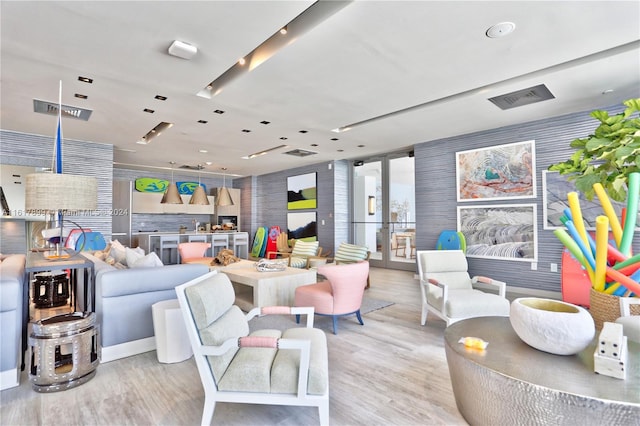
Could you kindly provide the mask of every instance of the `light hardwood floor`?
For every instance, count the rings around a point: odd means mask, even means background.
[[[365,326],[360,326],[354,316],[339,320],[338,336],[331,332],[330,321],[317,320],[316,325],[325,330],[328,340],[330,376],[330,423],[336,425],[467,425],[455,406],[443,344],[444,321],[430,316],[426,326],[420,326],[420,291],[414,273],[371,268],[371,287],[367,292],[368,297],[395,302],[391,306],[363,315]],[[100,365],[94,378],[77,388],[50,394],[39,394],[31,389],[26,370],[21,379],[21,386],[0,392],[0,425],[195,425],[200,423],[204,399],[203,389],[193,359],[174,364],[159,364],[155,351]],[[217,403],[213,421],[217,425],[316,425],[319,421],[316,408]]]

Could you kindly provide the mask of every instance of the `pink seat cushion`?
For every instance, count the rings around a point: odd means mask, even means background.
[[[333,298],[331,284],[327,281],[323,281],[317,283],[298,287],[295,291],[295,300],[294,305],[298,307],[306,307],[308,306],[315,307],[315,312],[322,314],[333,314]]]
[[[183,264],[197,264],[212,265],[214,258],[210,257],[198,257],[194,258],[182,258],[181,260]]]

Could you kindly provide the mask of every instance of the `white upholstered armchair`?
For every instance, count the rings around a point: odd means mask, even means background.
[[[509,316],[510,302],[505,298],[506,287],[505,283],[485,277],[476,276],[471,278],[468,273],[468,265],[465,254],[460,250],[426,250],[417,252],[417,259],[422,301],[421,325],[425,325],[427,318],[427,313],[431,312],[445,321],[447,325],[468,318],[486,316]],[[474,288],[476,283],[482,283],[497,290],[497,294],[487,293]]]
[[[314,308],[267,307],[254,309],[246,315],[234,304],[235,295],[231,282],[225,274],[213,271],[177,287],[176,291],[200,376],[203,384],[205,399],[202,421],[203,426],[211,424],[216,402],[231,402],[251,404],[314,406],[319,408],[320,424],[325,425],[329,423],[328,355],[326,337],[323,331],[313,328]],[[248,320],[256,316],[268,314],[307,314],[307,326],[283,330],[256,330],[250,334]]]

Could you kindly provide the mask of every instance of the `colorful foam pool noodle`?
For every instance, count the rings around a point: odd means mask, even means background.
[[[569,208],[565,208],[563,211],[564,215],[565,216],[569,219],[567,220],[571,220],[573,219],[571,215],[571,210]]]
[[[581,250],[578,245],[572,237],[568,234],[566,230],[562,229],[557,229],[552,232],[558,239],[571,253],[578,261],[583,267],[587,268],[587,262]]]
[[[640,294],[640,283],[634,280],[639,274],[635,274],[629,277],[617,271],[610,267],[607,267],[607,276],[612,279],[616,281],[622,286],[636,294]]]
[[[585,245],[588,245],[589,243],[587,235],[581,210],[577,192],[569,192],[567,195],[570,209],[571,213],[571,218],[574,225],[580,237]]]
[[[638,254],[634,256],[627,259],[623,259],[618,263],[613,266],[614,269],[619,270],[626,267],[630,265],[639,264],[640,266],[640,254]]]
[[[585,243],[580,237],[579,233],[576,228],[575,224],[571,221],[567,221],[565,225],[567,226],[569,233],[576,243],[580,249],[584,256],[587,262],[586,266],[588,271],[594,272],[595,267],[595,259],[589,247],[587,247],[588,239],[585,245]]]
[[[620,262],[627,261],[628,257],[624,255],[611,244],[609,242],[608,247],[608,254],[610,261],[612,260],[616,262]]]
[[[608,294],[613,294],[620,289],[620,288],[625,289],[625,287],[621,287],[619,283],[617,282],[612,282],[611,285],[607,286],[603,293]]]
[[[609,198],[606,193],[601,183],[597,183],[592,186],[595,192],[599,199],[605,214],[609,220],[611,229],[614,236],[614,239],[618,248],[620,247],[621,240],[622,236],[622,229],[620,223]]]
[[[607,254],[609,222],[607,216],[598,216],[596,219],[596,242],[595,240],[596,250],[593,288],[597,291],[604,291],[605,287],[607,260]]]
[[[630,291],[623,286],[619,286],[613,293],[613,295],[622,297],[623,296],[628,292]]]
[[[636,264],[629,265],[625,267],[620,268],[616,268],[614,264],[614,269],[628,276],[633,274],[637,271],[640,270],[640,263],[636,263]]]
[[[640,189],[640,172],[629,173],[628,180],[628,188],[626,212],[624,219],[625,224],[619,246],[622,253],[629,256],[638,214],[638,201]]]
[[[629,290],[625,287],[617,283],[615,284],[619,287],[611,294],[618,296],[622,296],[621,297],[626,295],[629,296],[635,294],[630,290]],[[629,274],[629,278],[633,281],[637,283],[640,281],[640,271],[637,271],[630,275]]]

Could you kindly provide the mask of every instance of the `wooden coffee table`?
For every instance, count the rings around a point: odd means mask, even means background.
[[[316,270],[310,270],[287,267],[285,271],[269,272],[258,272],[255,267],[255,262],[242,261],[225,267],[216,266],[209,268],[226,274],[234,285],[236,292],[236,303],[242,310],[249,310],[253,307],[276,306],[293,306],[294,302],[295,289],[300,286],[315,283],[317,279]],[[249,287],[252,291],[244,291],[243,287]]]

